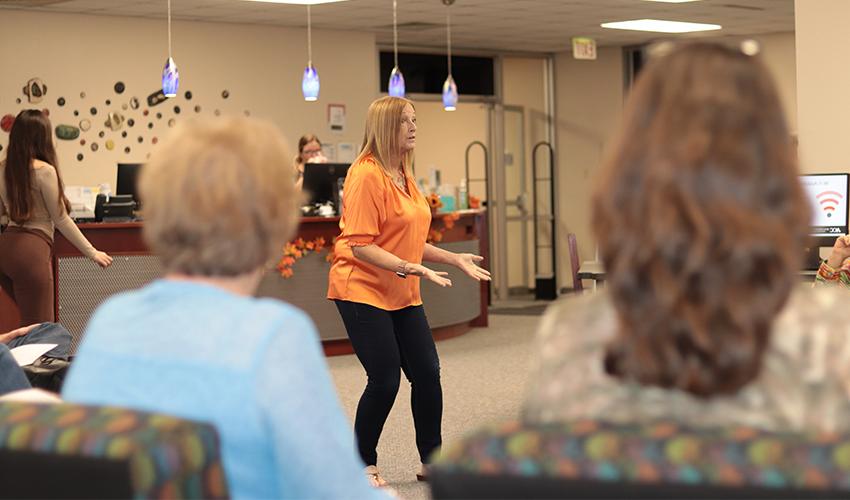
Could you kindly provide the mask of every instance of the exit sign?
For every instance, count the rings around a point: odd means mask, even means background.
[[[594,39],[585,37],[574,37],[572,40],[572,51],[575,59],[590,60],[595,60],[597,57],[596,43]]]

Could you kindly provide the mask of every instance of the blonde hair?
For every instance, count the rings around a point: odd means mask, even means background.
[[[272,123],[251,118],[235,117],[181,124],[155,152],[141,173],[140,192],[145,204],[144,238],[168,271],[203,276],[235,276],[252,271],[266,264],[290,237],[295,226],[297,199],[291,174],[291,155],[281,134]]]
[[[372,102],[368,109],[363,141],[360,153],[353,164],[361,162],[368,155],[372,155],[387,173],[391,174],[389,161],[394,152],[400,151],[399,135],[404,107],[408,104],[415,109],[413,102],[407,99],[393,96],[385,96]],[[402,157],[402,163],[406,175],[412,175],[413,152],[412,150],[405,153]]]

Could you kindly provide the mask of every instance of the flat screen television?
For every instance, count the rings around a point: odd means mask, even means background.
[[[834,174],[809,174],[800,176],[801,181],[810,202],[812,212],[811,235],[817,239],[826,238],[830,247],[836,237],[848,233],[848,183],[850,183],[850,174],[844,173]]]
[[[135,163],[117,163],[116,195],[131,195],[136,204],[136,209],[141,208],[141,202],[138,194],[137,181],[139,172],[143,164]]]
[[[303,191],[309,196],[309,204],[320,204],[331,202],[337,205],[338,201],[338,194],[339,182],[344,180],[350,165],[347,163],[306,163],[304,166],[303,185]]]

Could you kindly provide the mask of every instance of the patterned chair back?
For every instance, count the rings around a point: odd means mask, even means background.
[[[0,498],[65,498],[227,498],[228,492],[221,460],[218,436],[213,426],[169,416],[113,407],[69,404],[41,404],[14,402],[2,402],[0,409]]]
[[[511,422],[479,430],[454,443],[448,443],[432,466],[429,480],[434,498],[603,498],[607,499],[708,498],[795,498],[850,498],[850,435],[772,433],[742,427],[712,430],[695,430],[670,422],[624,425],[593,421],[577,421],[570,423],[534,426]]]

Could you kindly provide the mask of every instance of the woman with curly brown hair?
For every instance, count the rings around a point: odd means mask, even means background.
[[[793,147],[773,81],[758,59],[719,45],[694,42],[649,63],[632,92],[617,143],[604,165],[592,200],[593,228],[607,273],[607,291],[566,300],[548,310],[541,327],[538,361],[524,409],[524,419],[534,422],[597,418],[623,422],[670,418],[699,427],[744,424],[771,430],[803,429],[850,430],[850,325],[845,320],[846,293],[832,287],[806,288],[796,285],[810,214],[798,177]]]

